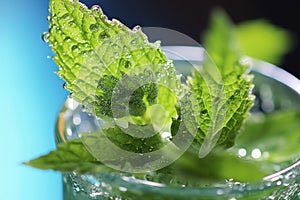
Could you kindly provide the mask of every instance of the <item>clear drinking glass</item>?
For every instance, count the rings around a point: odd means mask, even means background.
[[[241,199],[300,199],[300,162],[299,157],[278,165],[276,172],[267,176],[258,183],[248,183],[234,182],[227,180],[223,183],[208,185],[190,186],[188,179],[184,183],[178,182],[166,175],[162,174],[149,173],[143,177],[137,177],[133,174],[130,175],[121,173],[117,171],[111,172],[104,172],[92,175],[86,174],[81,175],[75,172],[67,173],[63,173],[63,182],[64,200],[118,199],[131,200],[149,199],[153,200],[158,199],[203,199],[207,200],[212,199],[226,199],[230,200]],[[300,109],[300,81],[289,73],[275,66],[265,62],[256,60],[252,60],[253,64],[251,71],[255,76],[254,81],[255,86],[254,91],[256,97],[255,104],[251,111],[253,113],[262,113],[267,114],[279,111],[284,111]],[[101,124],[94,116],[88,115],[80,105],[71,99],[67,99],[58,117],[55,136],[57,144],[62,143],[77,138],[79,133],[98,130]],[[197,47],[174,46],[163,48],[167,56],[174,61],[176,69],[184,73],[189,73],[186,60],[180,60],[183,57],[190,62],[201,62],[196,54],[203,49]],[[265,152],[260,152],[259,145],[256,149],[260,156]],[[297,155],[300,156],[299,148],[295,147]],[[177,53],[184,56],[178,57]],[[278,139],[274,135],[274,141]],[[178,52],[173,54],[169,52]]]

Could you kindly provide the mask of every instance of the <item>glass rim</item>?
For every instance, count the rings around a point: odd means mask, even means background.
[[[252,64],[251,65],[251,71],[259,72],[259,73],[276,80],[280,82],[289,87],[300,95],[300,80],[290,73],[277,66],[267,62],[249,57],[246,57],[251,60]],[[162,46],[163,51],[170,60],[182,60],[182,57],[183,58],[189,61],[196,61],[201,62],[203,59],[203,52],[205,51],[203,47],[197,46]]]

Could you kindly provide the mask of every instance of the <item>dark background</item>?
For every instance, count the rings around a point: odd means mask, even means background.
[[[90,6],[97,4],[102,6],[104,12],[111,18],[116,18],[128,26],[131,27],[138,24],[142,26],[151,26],[168,28],[173,29],[188,35],[189,36],[200,42],[200,34],[206,27],[211,9],[215,7],[223,7],[235,23],[242,22],[240,21],[262,18],[267,19],[274,24],[289,30],[293,32],[296,38],[300,39],[300,8],[295,0],[276,1],[272,0],[229,0],[174,0],[170,1],[164,0],[84,0],[83,2]],[[295,44],[293,49],[285,58],[281,66],[283,68],[300,78],[300,66],[298,62],[300,58],[300,49],[298,44],[295,40]]]

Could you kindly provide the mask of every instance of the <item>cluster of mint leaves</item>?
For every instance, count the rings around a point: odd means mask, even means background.
[[[132,30],[115,20],[109,21],[98,5],[89,9],[78,1],[62,0],[50,0],[50,15],[49,19],[50,27],[47,39],[55,55],[53,59],[59,67],[57,74],[65,80],[65,86],[71,93],[71,97],[86,107],[87,111],[100,118],[108,120],[113,117],[124,118],[128,120],[128,124],[146,125],[150,123],[155,129],[155,125],[149,118],[155,118],[150,112],[152,105],[159,104],[167,114],[164,115],[165,120],[171,129],[173,123],[181,117],[178,106],[179,96],[183,95],[185,86],[181,84],[172,62],[163,53],[158,43],[149,43],[146,36],[141,32],[140,28],[136,27]],[[247,74],[248,67],[244,66],[240,63],[241,54],[234,44],[235,39],[230,22],[225,15],[215,15],[215,21],[212,21],[209,36],[206,46],[208,51],[221,73],[222,82],[218,82],[216,77],[209,77],[222,87],[226,95],[226,99],[219,97],[218,91],[208,85],[208,81],[203,79],[201,72],[194,70],[187,84],[188,90],[193,91],[196,95],[201,114],[198,120],[198,130],[195,137],[196,142],[201,145],[205,137],[218,136],[217,144],[232,146],[236,134],[253,102],[253,97],[251,93],[251,79]],[[150,73],[159,78],[156,84],[146,84],[134,91],[128,100],[128,105],[119,104],[117,116],[113,116],[111,109],[113,90],[122,77],[129,71],[131,76],[146,76],[148,66],[152,67]],[[138,139],[127,135],[114,127],[104,131],[108,137],[115,140],[124,149],[142,153]],[[225,120],[215,128],[213,122],[218,120],[211,109],[217,104],[227,109],[221,113]],[[161,133],[157,132],[152,138],[148,139],[155,151],[162,143]],[[207,142],[207,147],[210,151],[215,144]],[[131,144],[131,148],[123,144]],[[155,111],[154,115],[159,115]],[[168,88],[164,87],[167,83]]]
[[[194,146],[199,147],[205,143],[206,153],[212,149],[215,144],[227,147],[231,147],[234,143],[235,138],[255,99],[251,93],[252,85],[252,77],[248,75],[249,67],[240,62],[243,55],[237,41],[235,28],[225,14],[219,11],[214,13],[206,37],[204,46],[220,72],[221,82],[215,77],[209,77],[213,82],[220,85],[225,96],[219,96],[219,90],[214,90],[203,76],[203,72],[195,70],[184,86],[180,81],[173,64],[164,54],[161,49],[159,43],[150,43],[145,35],[138,26],[131,30],[116,20],[108,20],[99,6],[93,6],[90,10],[83,4],[75,0],[50,0],[49,31],[46,38],[55,54],[53,58],[59,68],[57,74],[66,82],[65,86],[71,93],[71,97],[85,106],[88,112],[102,119],[113,122],[112,117],[127,121],[127,125],[150,125],[157,133],[153,136],[144,140],[129,135],[115,124],[110,128],[104,131],[105,135],[117,145],[126,150],[141,153],[145,152],[151,145],[152,151],[161,148],[164,142],[158,128],[161,124],[152,119],[163,116],[163,120],[166,124],[165,128],[176,133],[176,123],[180,123],[180,107],[185,104],[179,104],[180,96],[193,92],[197,98],[195,104],[199,106],[198,125],[198,130],[195,136]],[[31,166],[44,169],[52,169],[62,171],[69,171],[76,170],[83,173],[95,173],[104,169],[109,170],[93,157],[85,148],[80,139],[78,139],[58,146],[57,150],[26,163]],[[151,83],[138,86],[135,91],[122,91],[125,93],[132,92],[130,96],[126,96],[128,105],[116,102],[117,113],[112,112],[112,100],[114,91],[119,81],[130,72],[130,76],[141,78],[146,76],[160,77],[155,84]],[[152,111],[158,103],[166,111],[163,115]],[[218,123],[218,117],[213,109],[217,105],[217,112],[223,116],[221,123]],[[210,64],[205,64],[204,70],[208,68]],[[147,72],[150,65],[151,71]],[[205,138],[211,139],[205,142]]]

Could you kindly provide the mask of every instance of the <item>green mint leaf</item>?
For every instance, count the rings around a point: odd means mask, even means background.
[[[99,7],[95,5],[90,9],[77,1],[63,0],[50,0],[49,34],[46,38],[55,54],[54,59],[59,67],[57,74],[66,81],[65,87],[71,92],[71,97],[85,106],[87,111],[102,119],[107,126],[102,130],[108,139],[123,150],[136,153],[151,152],[151,148],[156,149],[164,143],[162,137],[164,133],[170,133],[173,120],[179,117],[176,109],[178,102],[182,96],[180,79],[176,77],[176,72],[172,62],[167,59],[160,48],[159,43],[149,43],[146,36],[141,31],[139,25],[131,30],[116,20],[108,20]],[[124,132],[128,129],[135,137]],[[148,137],[151,133],[154,137]]]
[[[241,131],[240,137],[238,137],[236,143],[235,148],[234,146],[235,151],[241,148],[245,148],[247,152],[251,152],[254,148],[260,148],[261,153],[265,155],[261,157],[257,160],[264,163],[282,164],[286,162],[290,162],[297,159],[299,157],[300,145],[299,147],[300,135],[300,123],[299,125],[300,112],[298,109],[293,111],[287,111],[277,112],[270,114],[266,115],[254,114],[249,117],[246,121]]]
[[[261,19],[259,20],[254,20],[242,22],[237,25],[237,34],[239,43],[245,54],[252,57],[270,62],[274,64],[280,64],[286,54],[292,49],[293,45],[293,35],[288,31],[282,28],[272,24],[266,20]]]
[[[50,26],[47,38],[52,49],[55,53],[54,59],[59,67],[58,73],[66,82],[65,86],[71,93],[71,97],[86,107],[87,111],[108,122],[102,129],[106,139],[123,150],[142,154],[160,149],[165,143],[165,139],[162,134],[167,132],[175,136],[177,131],[187,127],[186,134],[179,146],[189,140],[188,132],[195,133],[195,118],[200,123],[196,138],[198,145],[202,144],[199,155],[205,156],[214,147],[215,143],[224,145],[228,147],[232,145],[237,132],[253,102],[253,98],[250,94],[251,88],[251,78],[247,74],[247,67],[239,63],[241,55],[231,31],[230,21],[220,13],[215,14],[206,42],[207,49],[214,63],[205,60],[203,64],[203,72],[194,70],[193,77],[189,79],[188,85],[192,91],[185,91],[185,99],[183,94],[181,85],[172,62],[168,60],[162,52],[158,43],[150,44],[138,26],[131,30],[116,20],[108,20],[99,7],[95,6],[90,9],[77,1],[63,0],[50,0]],[[81,140],[75,140],[59,146],[57,150],[34,160],[27,162],[28,165],[45,169],[53,169],[63,171],[75,170],[83,173],[88,172],[98,172],[105,168],[94,156],[100,148],[94,148],[97,141],[106,141],[90,133],[82,136]],[[103,159],[119,158],[115,151],[111,151],[105,144],[100,155],[107,155]],[[189,109],[194,110],[200,106],[201,113],[191,114]],[[156,133],[150,137],[141,138],[136,136],[147,136],[147,132]],[[209,68],[216,64],[220,74]],[[172,153],[166,151],[164,155],[172,157]],[[134,157],[132,163],[138,162],[138,157]],[[171,142],[174,151],[179,149]],[[196,95],[197,100],[192,98],[193,91]],[[93,156],[87,151],[93,149]],[[112,159],[117,165],[120,161]],[[128,160],[126,156],[120,159]],[[125,132],[129,130],[131,135]]]
[[[123,150],[129,151],[137,153],[146,153],[160,149],[164,144],[161,135],[158,133],[152,136],[147,138],[146,140],[143,138],[138,138],[131,135],[129,135],[117,126],[115,126],[115,127],[103,130],[104,135],[112,142]],[[132,133],[136,132],[135,133],[134,135],[138,135],[140,131],[140,130],[131,124],[129,122],[129,128],[131,132]],[[147,131],[151,132],[155,132],[154,131],[153,127],[149,126]],[[92,149],[96,149],[98,148],[94,148]]]
[[[225,13],[220,10],[216,10],[212,14],[210,26],[205,35],[204,42],[204,46],[213,62],[204,61],[203,68],[209,70],[216,64],[219,74],[214,72],[208,75],[203,74],[200,70],[193,70],[193,77],[189,79],[189,85],[196,95],[201,112],[199,122],[200,126],[195,139],[201,144],[207,137],[211,139],[204,143],[204,155],[210,150],[215,143],[220,144],[226,147],[231,147],[237,134],[253,103],[254,98],[251,94],[252,84],[252,77],[247,74],[248,66],[241,64],[242,53],[239,48],[237,39],[235,33],[235,28]]]
[[[233,179],[233,181],[248,182],[258,182],[262,180],[270,171],[265,169],[262,169],[258,163],[254,161],[242,159],[230,152],[220,149],[216,148],[208,155],[202,159],[198,159],[197,155],[188,151],[179,159],[171,165],[159,171],[163,173],[169,174],[176,179],[176,178],[181,177],[186,180],[187,178],[190,182],[191,185],[194,180],[196,183],[214,180],[218,181],[222,181],[226,180]]]
[[[57,149],[47,154],[40,157],[24,163],[29,166],[41,169],[50,169],[59,171],[64,172],[76,171],[80,173],[95,173],[100,172],[105,170],[106,171],[110,169],[99,162],[91,155],[81,141],[82,140],[76,139],[78,140],[73,140],[69,142],[58,145]]]
[[[243,160],[227,152],[221,151],[215,151],[203,159],[198,159],[196,155],[188,152],[186,153],[172,165],[158,171],[158,174],[163,173],[166,175],[170,174],[175,179],[183,178],[198,183],[200,178],[202,181],[207,179],[212,180],[222,181],[226,179],[232,178],[236,181],[252,182],[261,180],[266,175],[266,171],[261,169],[253,162]],[[29,166],[41,169],[50,169],[62,172],[70,172],[75,171],[78,173],[88,173],[92,174],[96,173],[113,171],[113,169],[107,167],[93,157],[86,148],[81,139],[76,139],[65,143],[58,145],[57,149],[45,155],[24,163]],[[91,145],[102,145],[95,142],[99,142],[99,134],[94,133],[83,136],[84,143],[88,142]],[[113,157],[117,158],[117,155],[113,156],[110,149],[104,149],[105,153],[103,155],[107,154],[109,158]],[[136,176],[143,179],[144,174],[136,174]],[[247,173],[251,170],[251,174]]]
[[[60,68],[57,74],[66,81],[65,87],[71,92],[71,97],[80,103],[85,105],[88,112],[92,113],[101,118],[119,118],[135,124],[144,125],[152,123],[156,127],[160,127],[160,124],[156,125],[156,121],[151,120],[156,118],[155,113],[151,111],[157,104],[161,106],[161,109],[165,114],[162,120],[170,126],[172,119],[177,116],[176,110],[175,106],[177,102],[175,91],[180,88],[180,82],[176,77],[176,72],[172,62],[168,61],[166,57],[162,52],[158,43],[151,44],[147,41],[147,37],[143,34],[138,26],[131,30],[116,20],[108,20],[101,10],[99,6],[94,6],[90,9],[77,1],[63,0],[50,0],[50,25],[49,34],[47,39],[56,55],[54,60]],[[155,84],[150,83],[155,80]],[[117,91],[118,95],[114,95]]]

